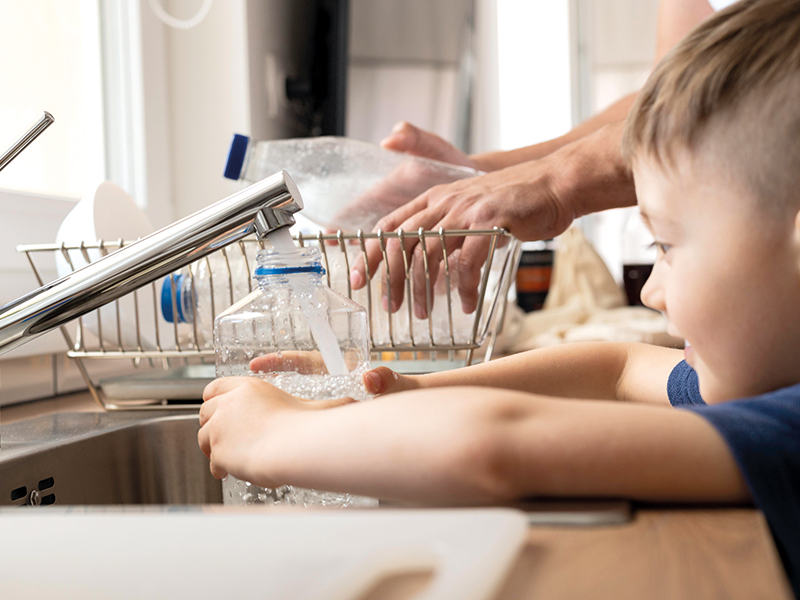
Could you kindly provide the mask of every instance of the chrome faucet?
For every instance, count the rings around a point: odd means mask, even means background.
[[[102,306],[246,236],[254,233],[261,239],[277,229],[294,224],[293,214],[304,208],[297,186],[286,172],[281,171],[212,205],[116,251],[64,277],[46,285],[0,308],[0,354]]]

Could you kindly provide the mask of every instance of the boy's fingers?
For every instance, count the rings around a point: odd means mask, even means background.
[[[288,351],[290,352],[273,353],[255,358],[250,362],[249,367],[252,372],[285,372],[289,371],[296,372],[303,374],[323,374],[327,373],[324,362],[320,353],[315,351]]]
[[[213,477],[220,480],[225,478],[229,474],[225,470],[217,466],[212,462],[210,462],[210,470]]]
[[[198,432],[198,444],[201,450],[206,457],[210,459],[210,440],[209,435],[207,429],[202,427]]]
[[[242,384],[240,380],[242,378],[228,377],[216,379],[210,383],[204,388],[203,397],[204,402],[206,402],[217,396],[232,390]]]
[[[216,409],[217,403],[210,399],[205,401],[200,408],[199,415],[199,423],[201,428],[208,422]]]

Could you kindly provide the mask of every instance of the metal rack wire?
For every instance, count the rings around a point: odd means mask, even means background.
[[[502,229],[486,230],[457,230],[336,233],[294,237],[298,246],[316,245],[320,250],[329,286],[368,308],[370,339],[374,362],[389,362],[394,369],[409,371],[431,371],[472,364],[476,352],[484,349],[484,360],[490,360],[505,317],[506,301],[519,259],[519,242]],[[173,314],[179,313],[175,275],[164,282],[153,282],[77,320],[74,336],[65,326],[61,328],[68,347],[67,355],[73,359],[94,399],[106,410],[198,407],[197,402],[171,398],[111,398],[89,374],[85,360],[130,360],[136,369],[168,371],[192,365],[208,365],[205,370],[213,369],[214,352],[208,331],[203,331],[197,317],[190,324],[168,323],[161,317],[162,285],[166,287]],[[266,245],[255,238],[239,241],[191,264],[186,270],[195,307],[201,295],[195,280],[206,276],[210,292],[206,297],[212,319],[253,289],[252,268],[256,252]],[[460,311],[455,282],[456,270],[446,252],[448,238],[487,236],[489,249],[480,277],[477,309],[469,316]],[[40,285],[45,284],[33,256],[56,258],[74,270],[130,243],[123,240],[99,241],[92,243],[19,245],[16,250],[25,254]],[[392,302],[386,244],[391,239],[399,240],[403,254],[405,299],[397,312],[390,314],[381,308],[380,296],[385,288],[389,306]],[[384,259],[379,277],[369,272],[365,289],[352,290],[348,275],[354,262],[365,257],[367,240],[378,240]],[[413,313],[410,299],[415,292],[414,268],[423,268],[428,318],[419,320]],[[430,244],[439,244],[443,255],[437,280],[432,281],[428,252]],[[422,250],[422,265],[414,265],[404,242],[415,237]]]

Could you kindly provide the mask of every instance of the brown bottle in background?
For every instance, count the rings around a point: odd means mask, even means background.
[[[629,306],[642,306],[641,291],[652,271],[656,256],[656,252],[652,245],[653,239],[652,235],[645,226],[638,209],[632,209],[623,230],[622,248],[623,282]]]
[[[549,290],[553,266],[554,252],[552,240],[544,242],[527,242],[523,244],[516,280],[517,304],[526,312],[531,312],[542,308]]]

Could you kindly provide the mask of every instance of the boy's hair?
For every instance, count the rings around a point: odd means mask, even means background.
[[[674,166],[675,150],[708,151],[731,173],[748,186],[757,198],[776,200],[781,204],[800,199],[797,182],[800,177],[800,0],[742,0],[710,18],[685,37],[657,66],[640,93],[627,119],[622,148],[625,159],[630,164],[639,156],[649,156],[663,166]]]

